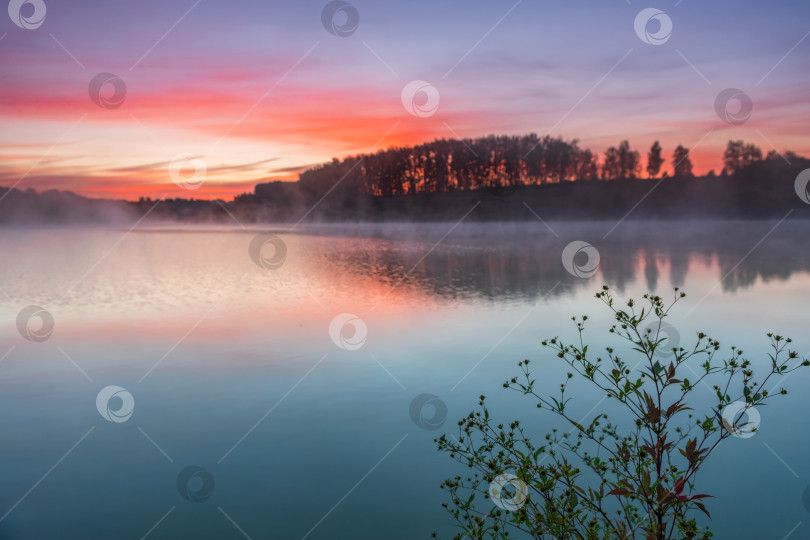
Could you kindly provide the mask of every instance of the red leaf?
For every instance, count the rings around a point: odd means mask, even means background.
[[[699,494],[691,497],[690,500],[699,499],[710,497],[714,497],[712,495],[704,494]]]
[[[695,503],[700,510],[701,510],[711,519],[709,512],[708,512],[703,504],[699,502]]]

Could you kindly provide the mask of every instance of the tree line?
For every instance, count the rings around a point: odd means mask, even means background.
[[[353,191],[376,196],[382,196],[459,191],[537,185],[577,180],[614,180],[639,178],[642,170],[642,155],[625,140],[607,149],[601,157],[587,149],[580,148],[578,141],[530,134],[522,136],[491,136],[463,139],[441,139],[410,147],[395,147],[373,153],[336,159],[303,172],[299,179],[299,187],[304,194],[322,194],[339,184],[341,191]],[[667,161],[659,141],[655,141],[647,152],[644,170],[648,178],[666,177],[687,178],[694,176],[689,149],[681,145],[676,146],[669,159],[670,169],[662,171]],[[755,162],[764,160],[762,152],[756,145],[742,141],[729,141],[723,156],[723,175],[732,175]],[[765,159],[776,159],[780,155],[772,150]]]

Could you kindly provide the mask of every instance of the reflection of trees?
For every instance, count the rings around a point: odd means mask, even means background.
[[[391,284],[404,280],[403,286],[416,287],[441,297],[470,297],[536,300],[550,293],[555,297],[562,297],[584,287],[593,288],[604,283],[620,291],[641,277],[649,290],[657,290],[661,272],[669,268],[669,279],[673,286],[683,286],[691,262],[696,263],[717,261],[723,291],[733,291],[751,286],[756,280],[786,280],[796,272],[810,270],[810,252],[800,248],[810,229],[810,223],[795,221],[784,223],[752,251],[774,224],[765,222],[694,224],[674,222],[668,224],[630,223],[623,225],[624,233],[614,232],[607,239],[601,240],[608,228],[593,224],[585,226],[555,225],[559,238],[531,226],[507,226],[507,230],[492,233],[485,225],[473,225],[447,238],[428,253],[439,238],[429,227],[402,230],[393,234],[381,227],[377,236],[393,240],[382,253],[371,255],[357,249],[344,262],[354,271],[367,272]],[[590,280],[573,277],[562,267],[560,255],[564,246],[574,239],[584,239],[597,247],[601,255],[600,274]]]
[[[659,273],[658,270],[658,266],[654,252],[645,249],[644,254],[644,268],[646,284],[648,290],[652,291],[657,290]]]
[[[670,264],[670,281],[673,287],[684,287],[686,276],[688,271],[690,254],[685,248],[681,250],[672,250],[669,258]]]

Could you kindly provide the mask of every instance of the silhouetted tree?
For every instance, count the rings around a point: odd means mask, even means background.
[[[618,155],[620,167],[619,172],[619,178],[635,178],[640,168],[640,156],[638,152],[630,149],[629,141],[625,140],[620,143],[618,150]]]
[[[780,153],[776,150],[770,150],[765,159],[767,161],[782,159],[789,163],[797,159],[802,159],[795,152],[791,151],[787,151],[783,153]]]
[[[587,150],[581,150],[577,155],[575,179],[581,179],[594,180],[598,178],[598,158],[591,151],[586,149]]]
[[[648,154],[647,172],[650,178],[654,178],[657,177],[664,162],[662,155],[662,147],[660,146],[659,141],[655,141],[652,146]]]
[[[614,147],[608,148],[605,153],[605,157],[602,168],[602,179],[618,179],[635,178],[637,173],[640,168],[640,157],[638,152],[631,149],[628,141],[626,140],[621,142],[618,148]]]
[[[725,174],[733,174],[743,169],[753,163],[762,160],[762,153],[760,149],[753,144],[745,144],[743,140],[733,141],[730,140],[725,151],[723,156],[724,170]]]
[[[673,176],[677,178],[682,178],[693,177],[693,166],[689,155],[689,151],[690,150],[679,144],[672,155]]]
[[[602,168],[602,179],[609,180],[619,178],[621,169],[619,151],[616,147],[609,147],[605,152]]]

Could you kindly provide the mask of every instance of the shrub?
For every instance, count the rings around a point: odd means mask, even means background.
[[[504,383],[504,387],[532,398],[537,407],[561,418],[571,431],[552,430],[541,442],[532,441],[520,422],[495,425],[483,395],[477,409],[459,422],[458,439],[444,435],[436,440],[439,449],[474,471],[467,477],[457,476],[442,483],[452,501],[443,505],[457,522],[461,532],[454,538],[501,539],[509,536],[567,539],[638,538],[653,540],[679,538],[712,538],[709,526],[699,525],[694,517],[701,512],[710,517],[705,494],[695,492],[696,475],[721,441],[732,436],[749,437],[756,431],[756,409],[786,389],[770,395],[766,388],[773,379],[810,364],[788,349],[791,339],[768,333],[771,345],[770,368],[758,376],[741,350],[732,346],[726,359],[719,359],[720,343],[700,332],[693,347],[667,347],[666,316],[685,294],[676,289],[674,299],[667,304],[660,296],[646,294],[640,306],[631,299],[619,309],[607,286],[596,295],[614,314],[615,322],[609,331],[626,341],[639,360],[625,360],[610,346],[603,356],[596,356],[584,341],[586,317],[572,318],[579,334],[575,344],[556,338],[541,342],[571,369],[555,395],[540,394],[528,359],[519,363],[521,374]],[[575,377],[583,378],[621,406],[622,418],[614,422],[600,412],[585,426],[571,415],[569,384]],[[691,409],[689,397],[698,385],[711,385],[717,403],[701,411]]]

